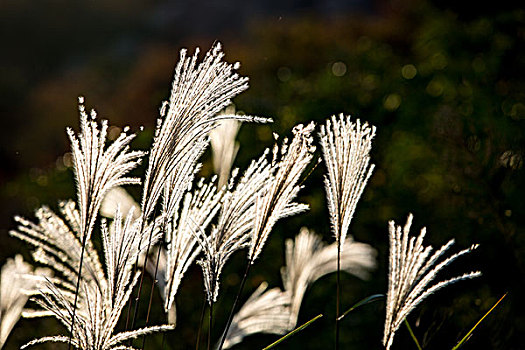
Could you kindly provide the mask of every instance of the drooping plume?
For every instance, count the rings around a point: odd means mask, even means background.
[[[300,232],[293,241],[290,239],[286,241],[286,251],[285,249],[286,264],[281,270],[282,279],[285,290],[290,294],[291,299],[290,330],[296,325],[302,300],[307,289],[318,279],[330,273],[337,271],[337,243],[326,245],[322,241],[320,236],[310,231],[306,228],[302,228]],[[367,244],[353,241],[347,241],[342,249],[341,260],[341,269],[362,279],[367,279],[370,275],[370,271],[376,267],[376,250]]]
[[[334,116],[326,121],[326,125],[321,126],[320,137],[323,155],[328,173],[325,177],[325,185],[332,230],[338,244],[343,246],[355,210],[364,188],[374,169],[374,165],[369,165],[370,159],[371,142],[375,134],[376,127],[361,123],[358,118],[355,123],[351,121],[350,116],[345,117],[342,113],[339,117]]]
[[[290,295],[286,292],[281,291],[278,287],[267,290],[268,284],[263,281],[259,286],[247,300],[241,308],[235,315],[223,346],[225,350],[241,342],[247,336],[258,333],[273,334],[281,335],[290,330]]]
[[[16,255],[14,259],[9,259],[2,267],[0,275],[0,349],[3,347],[12,329],[19,319],[29,296],[35,294],[43,285],[45,281],[45,277],[50,275],[51,271],[47,269],[38,268],[33,271],[33,266],[23,261],[22,255]]]
[[[89,238],[85,240],[84,249],[82,245],[80,213],[73,201],[59,203],[60,212],[63,218],[55,213],[49,208],[45,206],[36,211],[37,224],[20,217],[14,217],[19,224],[17,230],[10,231],[10,234],[36,247],[32,254],[35,261],[47,266],[55,271],[55,279],[60,281],[60,288],[70,293],[74,293],[78,278],[80,262],[82,260],[81,278],[83,282],[101,290],[106,289],[104,274],[98,255]],[[83,295],[79,293],[79,304],[83,303]],[[83,259],[80,259],[83,251]]]
[[[431,255],[432,246],[423,247],[423,239],[426,233],[426,228],[422,229],[418,237],[408,237],[413,217],[410,213],[404,227],[396,226],[393,220],[389,222],[390,255],[386,309],[386,315],[383,340],[383,344],[387,350],[391,347],[395,333],[403,321],[413,309],[427,297],[436,291],[455,282],[476,277],[482,274],[478,271],[468,273],[436,283],[429,287],[429,285],[441,270],[459,257],[468,253],[477,248],[476,244],[449,257],[436,264],[437,262],[454,243],[453,239]]]

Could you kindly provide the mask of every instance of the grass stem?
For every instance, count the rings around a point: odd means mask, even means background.
[[[251,258],[247,265],[243,278],[232,307],[230,312],[226,326],[219,345],[218,350],[222,350],[227,335],[233,319],[234,314],[236,310],[236,308],[245,284],[252,264]]]
[[[466,342],[470,337],[472,333],[477,327],[485,318],[487,316],[493,311],[502,300],[506,297],[507,293],[505,293],[492,307],[492,308],[485,313],[485,314],[472,328],[452,349],[452,350],[456,350]]]
[[[336,305],[335,328],[335,349],[338,350],[339,348],[339,324],[340,302],[340,249],[340,240],[338,240],[337,245],[337,267],[336,294]]]
[[[210,350],[211,348],[211,335],[212,331],[213,313],[213,303],[214,305],[213,301],[210,305],[209,320],[208,333],[207,350]]]
[[[201,335],[203,320],[204,322],[204,316],[206,305],[206,296],[204,296],[203,302],[201,310],[200,318],[199,323],[198,333],[197,334],[196,345],[195,349],[198,350],[199,348]]]
[[[422,350],[422,348],[413,331],[411,327],[406,319],[406,317],[404,321],[404,322],[412,338],[418,349],[418,350]]]

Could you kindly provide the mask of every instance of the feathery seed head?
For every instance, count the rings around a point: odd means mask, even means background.
[[[271,166],[275,169],[275,174],[267,190],[257,195],[255,209],[255,220],[251,235],[250,249],[248,256],[250,262],[252,265],[261,252],[264,245],[273,227],[278,219],[288,216],[295,215],[308,209],[307,205],[292,202],[297,195],[301,187],[298,183],[301,175],[312,159],[315,148],[311,134],[316,125],[312,122],[304,126],[300,124],[294,127],[292,131],[294,136],[289,144],[286,138],[282,144],[280,151],[281,157],[278,156],[278,148],[274,146],[273,158]]]
[[[325,162],[328,173],[325,177],[325,185],[332,230],[338,244],[343,246],[354,213],[358,202],[374,168],[373,164],[369,166],[372,141],[376,130],[374,126],[370,126],[366,123],[362,124],[359,119],[352,123],[350,116],[340,114],[339,117],[334,116],[326,121],[326,125],[322,125],[319,134]]]
[[[404,227],[396,226],[394,221],[389,221],[390,256],[386,310],[386,315],[383,342],[387,350],[391,347],[395,333],[403,321],[413,309],[427,297],[436,291],[458,281],[477,277],[481,275],[479,271],[467,273],[435,284],[429,287],[429,285],[443,268],[461,256],[466,254],[477,248],[478,245],[473,245],[469,248],[456,253],[436,264],[437,262],[455,241],[451,240],[430,256],[433,247],[423,245],[423,238],[426,233],[426,228],[422,229],[418,237],[410,237],[409,233],[413,217],[410,213]]]

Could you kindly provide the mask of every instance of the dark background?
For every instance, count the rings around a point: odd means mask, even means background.
[[[403,225],[409,212],[416,215],[412,233],[425,225],[428,230],[426,242],[438,247],[455,237],[457,250],[479,242],[479,250],[450,266],[440,277],[445,278],[478,269],[484,273],[481,278],[452,286],[427,299],[408,318],[425,349],[450,349],[505,292],[509,293],[503,303],[480,325],[464,349],[524,349],[525,319],[525,211],[524,200],[525,100],[524,79],[525,51],[525,11],[503,0],[484,7],[477,2],[427,1],[316,0],[294,1],[150,1],[145,0],[71,1],[19,1],[0,1],[0,110],[2,134],[0,138],[0,262],[20,252],[28,259],[28,248],[7,234],[14,226],[13,215],[30,216],[39,205],[56,206],[57,200],[74,197],[74,185],[67,158],[68,146],[64,126],[78,128],[77,97],[84,94],[87,104],[116,126],[145,127],[134,146],[148,149],[160,102],[168,97],[173,69],[181,47],[208,49],[217,39],[223,43],[228,61],[241,61],[241,73],[250,77],[251,88],[234,100],[237,109],[250,114],[274,117],[275,123],[269,126],[244,125],[238,138],[241,146],[235,165],[243,168],[266,147],[272,145],[272,131],[287,135],[294,124],[314,120],[320,123],[332,114],[344,112],[378,126],[372,154],[376,169],[357,209],[350,229],[355,238],[379,249],[379,265],[370,282],[343,276],[343,309],[368,295],[386,292],[388,219]],[[279,266],[283,264],[283,239],[295,236],[301,226],[308,226],[332,242],[321,179],[325,167],[321,164],[306,181],[300,198],[311,205],[310,213],[281,221],[276,227],[246,286],[246,296],[264,279],[272,286],[280,285]],[[313,285],[304,298],[299,324],[322,312],[326,316],[282,345],[283,349],[320,349],[333,347],[335,276],[327,276]],[[178,328],[166,336],[167,349],[194,348],[203,291],[200,268],[194,266],[185,277],[178,299]],[[357,310],[341,323],[342,349],[381,349],[384,303],[380,301]],[[216,307],[215,340],[220,335],[245,263],[243,251],[234,256],[223,275],[220,299]],[[38,336],[67,333],[55,320],[20,320],[4,348],[13,349]],[[263,335],[248,338],[238,349],[261,348],[278,337]],[[393,349],[415,348],[404,326],[396,337]],[[148,337],[145,348],[160,349],[161,335]],[[153,312],[153,323],[164,323],[160,304]],[[208,154],[204,155],[203,177],[212,173]],[[48,344],[39,347],[50,350],[58,345]]]

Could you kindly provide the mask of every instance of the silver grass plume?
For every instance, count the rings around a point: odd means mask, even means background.
[[[247,77],[241,77],[234,71],[240,67],[239,63],[232,64],[223,61],[224,56],[220,44],[216,44],[205,56],[202,62],[197,64],[199,48],[192,57],[187,57],[186,50],[181,50],[180,59],[176,67],[170,99],[161,109],[161,117],[158,121],[145,179],[143,196],[141,206],[144,218],[149,218],[163,190],[171,203],[167,206],[171,210],[176,210],[178,204],[191,181],[197,159],[202,153],[208,142],[206,138],[209,133],[220,121],[233,118],[239,120],[247,121],[268,122],[268,119],[246,116],[222,116],[216,114],[231,103],[231,98],[248,88]],[[165,179],[169,180],[167,185]]]
[[[278,287],[267,290],[268,284],[263,281],[235,315],[223,346],[224,350],[241,342],[247,336],[258,333],[275,334],[281,335],[290,330],[290,296],[288,292],[284,292]]]
[[[100,214],[109,218],[113,218],[118,208],[122,208],[122,212],[129,212],[132,216],[134,220],[139,219],[141,216],[140,206],[135,201],[132,196],[127,193],[127,191],[120,187],[110,190],[101,204]],[[166,303],[166,294],[167,262],[166,250],[164,247],[156,246],[152,252],[145,269],[156,281],[158,283],[160,295],[164,303]],[[167,312],[168,314],[168,323],[172,325],[176,325],[176,308],[174,304],[172,304]],[[110,230],[113,229],[114,225],[110,225]],[[139,263],[145,259],[138,259]],[[141,255],[145,254],[144,250]],[[161,278],[156,278],[161,275]]]
[[[139,151],[129,151],[129,144],[135,135],[127,135],[125,130],[111,145],[106,148],[107,131],[108,127],[107,121],[103,120],[100,127],[96,121],[96,112],[91,110],[91,121],[85,111],[83,96],[79,98],[80,126],[80,133],[77,137],[72,129],[68,128],[67,130],[72,146],[73,164],[76,181],[79,213],[79,235],[81,239],[81,247],[73,308],[73,314],[71,320],[71,334],[74,327],[77,302],[81,280],[85,248],[85,244],[89,239],[103,199],[105,195],[111,188],[128,184],[138,184],[140,179],[125,177],[125,175],[139,164],[144,153]]]
[[[274,146],[274,158],[272,162],[272,166],[277,166],[277,171],[267,190],[257,197],[255,209],[255,220],[251,236],[248,258],[252,265],[261,252],[264,245],[274,225],[278,219],[288,216],[295,215],[308,209],[308,205],[291,202],[294,200],[302,186],[298,183],[300,176],[312,159],[315,148],[311,134],[314,130],[315,124],[312,122],[305,126],[301,124],[294,127],[292,131],[294,136],[289,145],[286,139],[280,149]],[[278,154],[280,150],[280,160]]]
[[[282,280],[285,289],[291,296],[290,329],[296,327],[300,307],[306,290],[318,279],[330,273],[337,271],[337,243],[325,245],[320,236],[303,227],[294,240],[287,239],[285,252],[286,264],[281,270]],[[376,250],[367,244],[353,241],[346,241],[342,250],[340,263],[342,270],[363,279],[368,279],[371,271],[376,267]]]
[[[0,275],[0,349],[3,347],[11,331],[21,316],[28,298],[39,290],[45,281],[45,276],[49,276],[50,272],[48,269],[38,268],[33,271],[33,267],[22,259],[22,255],[16,255],[13,260],[10,257],[2,267]]]
[[[36,211],[37,224],[20,217],[14,217],[19,224],[17,230],[11,230],[10,234],[36,247],[32,254],[35,261],[51,268],[55,273],[54,281],[63,289],[70,293],[74,293],[78,277],[80,263],[82,259],[82,266],[81,277],[83,282],[96,287],[101,290],[107,287],[103,269],[96,251],[89,238],[85,241],[84,249],[82,243],[80,214],[73,201],[59,202],[60,212],[64,219],[45,206]],[[83,296],[79,293],[79,302],[83,303]],[[83,258],[80,257],[84,250]]]
[[[144,236],[154,229],[152,239],[154,243],[159,239],[161,232],[149,226],[146,230],[140,231],[141,224],[140,219],[134,221],[132,211],[124,220],[118,209],[113,222],[114,228],[109,230],[105,221],[102,222],[102,238],[106,269],[102,276],[104,280],[103,287],[91,284],[82,279],[80,285],[82,298],[80,304],[75,308],[73,292],[62,289],[50,280],[46,284],[46,288],[36,301],[41,307],[50,312],[67,327],[73,326],[71,333],[71,344],[78,349],[106,350],[113,349],[133,349],[129,346],[121,345],[124,341],[154,332],[172,329],[172,326],[154,326],[126,332],[115,333],[115,328],[123,310],[139,277],[139,273],[133,274],[132,267],[138,254],[146,248]],[[22,348],[44,342],[69,342],[69,336],[50,336],[31,341]],[[74,314],[75,322],[71,322]]]
[[[168,314],[168,320],[170,324],[175,324],[176,317],[174,301],[181,281],[186,271],[200,252],[201,248],[197,243],[197,239],[191,229],[195,223],[203,230],[207,227],[219,209],[223,191],[218,191],[214,184],[215,178],[207,184],[202,178],[197,185],[195,190],[186,192],[180,213],[176,211],[173,217],[164,228],[167,248],[161,247],[155,248],[147,262],[146,269],[153,277],[157,269],[157,272],[160,294],[164,303],[165,310]],[[112,217],[119,202],[126,208],[133,208],[133,218],[140,218],[140,208],[130,195],[122,188],[116,188],[108,193],[102,205],[101,212],[104,216]],[[134,211],[138,209],[138,214]]]
[[[325,162],[328,174],[325,178],[325,185],[332,230],[338,244],[343,245],[357,204],[368,180],[372,173],[375,165],[369,165],[371,145],[376,130],[374,126],[370,126],[366,123],[362,124],[358,118],[354,124],[349,117],[340,113],[339,117],[333,116],[326,121],[326,125],[322,125],[319,134]]]
[[[248,246],[250,239],[250,232],[256,219],[256,201],[259,195],[267,190],[273,179],[273,174],[276,170],[276,165],[268,162],[267,157],[269,150],[265,150],[260,158],[253,160],[248,168],[235,186],[233,184],[238,171],[234,170],[225,194],[222,199],[221,206],[216,225],[212,229],[208,236],[195,224],[194,235],[198,240],[204,256],[199,262],[203,270],[205,288],[209,304],[215,302],[219,292],[219,280],[222,269],[231,255],[235,252]]]
[[[227,184],[233,164],[239,148],[239,143],[235,141],[236,136],[240,128],[240,122],[233,119],[222,121],[215,129],[214,129],[209,133],[210,138],[214,171],[219,176],[218,185],[220,189]],[[226,109],[224,114],[234,114],[235,110],[235,106],[230,106]]]
[[[248,78],[239,76],[235,71],[241,66],[238,62],[233,65],[223,61],[224,54],[219,43],[206,54],[202,62],[197,64],[199,48],[192,57],[186,57],[186,50],[181,50],[179,62],[176,67],[171,94],[169,102],[165,102],[160,112],[161,117],[158,121],[144,184],[141,206],[144,221],[150,218],[162,192],[163,194],[162,210],[165,220],[161,226],[166,228],[177,211],[184,194],[189,188],[199,167],[197,161],[209,143],[208,135],[221,121],[232,119],[243,121],[270,122],[270,119],[246,116],[216,114],[231,103],[231,99],[248,87]],[[144,263],[147,267],[147,253]]]
[[[147,242],[141,239],[152,230],[152,244],[158,241],[162,233],[158,228],[158,225],[154,225],[140,232],[141,223],[141,219],[134,219],[133,209],[132,208],[124,220],[118,207],[112,224],[113,227],[110,233],[107,223],[103,219],[101,227],[106,269],[107,287],[104,297],[108,307],[114,308],[117,303],[123,298],[132,276],[132,268],[138,255],[146,249]]]
[[[78,201],[80,237],[84,240],[88,240],[99,211],[100,206],[105,195],[111,188],[128,184],[137,184],[141,181],[136,178],[124,177],[127,173],[136,167],[144,153],[139,151],[129,151],[129,144],[135,135],[128,135],[124,132],[108,147],[106,147],[108,124],[106,120],[102,121],[100,127],[96,120],[96,113],[92,109],[90,118],[85,111],[83,96],[79,100],[80,124],[80,133],[78,137],[73,130],[68,127],[67,132],[71,141],[74,170],[76,180]]]
[[[388,281],[388,288],[386,306],[386,314],[383,343],[387,350],[391,348],[395,333],[403,321],[413,309],[427,297],[436,291],[451,284],[459,281],[476,277],[482,274],[478,271],[468,273],[436,283],[429,287],[429,285],[441,270],[459,257],[468,253],[477,248],[479,245],[474,245],[448,257],[437,264],[436,263],[454,243],[453,239],[431,255],[432,246],[423,247],[423,239],[427,229],[422,229],[418,237],[408,237],[413,217],[410,213],[404,227],[396,226],[393,220],[389,222],[390,257]]]

